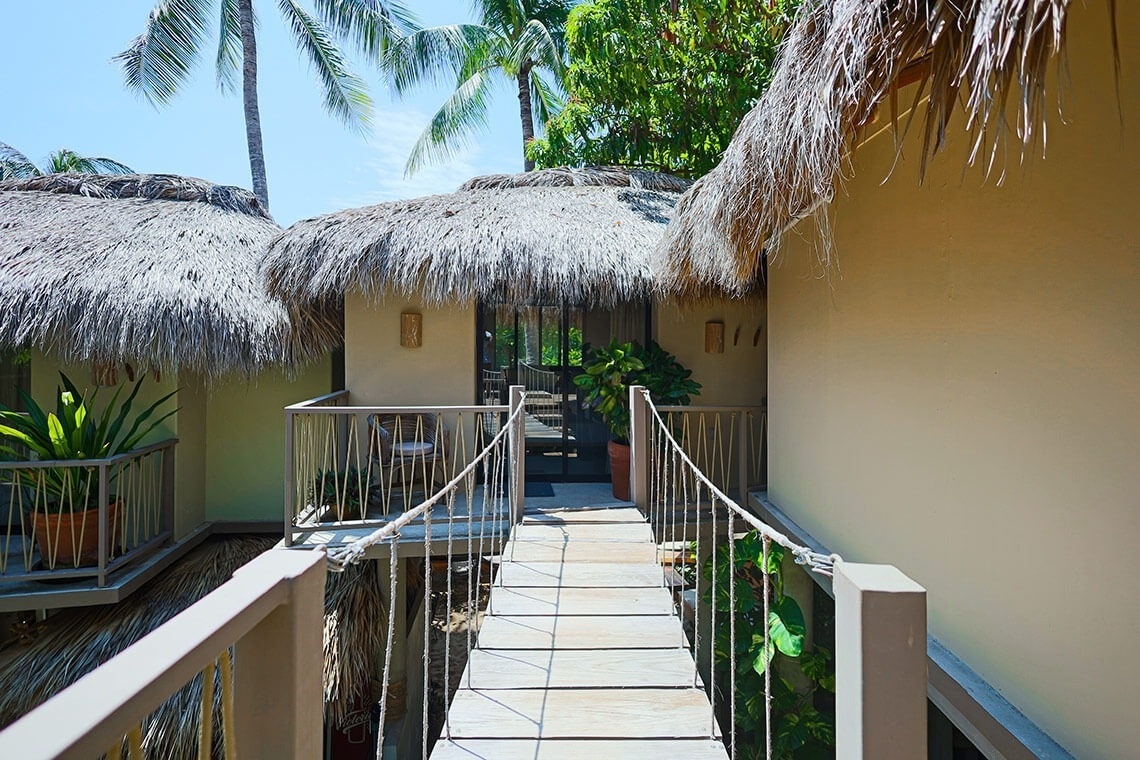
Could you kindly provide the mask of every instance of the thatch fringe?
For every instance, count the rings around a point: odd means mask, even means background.
[[[1002,168],[1011,131],[1022,152],[1034,149],[1042,141],[1046,102],[1045,80],[1051,63],[1062,59],[1070,0],[962,0],[956,3],[921,0],[806,0],[790,30],[771,87],[741,123],[720,164],[685,193],[661,246],[659,266],[670,290],[700,293],[709,287],[735,292],[751,286],[760,274],[761,258],[778,250],[782,235],[795,221],[830,201],[844,180],[848,155],[860,126],[870,121],[880,103],[890,98],[892,120],[897,122],[896,84],[907,66],[920,66],[921,80],[911,107],[923,133],[922,166],[943,145],[950,116],[961,106],[965,112],[971,162],[983,162],[987,172]],[[819,253],[825,265],[828,259],[826,215],[820,214],[823,245]],[[1016,102],[1016,123],[1009,123],[1007,107]]]
[[[648,297],[654,288],[649,256],[670,217],[677,197],[688,183],[677,178],[621,168],[548,169],[519,175],[499,175],[471,180],[459,192],[348,210],[296,223],[272,242],[264,267],[270,293],[285,300],[296,314],[323,310],[351,289],[376,297],[389,291],[422,299],[429,304],[462,303],[477,299],[514,303],[557,302],[608,304]]]
[[[304,322],[294,323],[283,305],[266,294],[257,266],[269,241],[280,231],[254,196],[244,190],[170,175],[53,175],[0,183],[0,347],[34,346],[68,362],[123,362],[170,371],[189,370],[211,379],[232,371],[253,374],[267,367],[299,364],[318,357],[340,343],[339,322],[329,310],[309,312]]]
[[[335,727],[347,717],[351,701],[360,696],[370,698],[375,664],[383,660],[386,625],[386,606],[376,573],[376,562],[365,562],[349,566],[342,572],[328,574],[326,584],[324,634],[324,697],[326,716]]]
[[[229,580],[235,570],[274,545],[269,537],[233,537],[211,538],[157,578],[119,604],[66,610],[53,617],[48,631],[0,670],[0,726],[7,725],[101,665]],[[203,680],[199,674],[148,717],[143,724],[144,746],[148,757],[196,759],[197,755]],[[214,688],[215,730],[214,747],[221,746],[221,689]]]

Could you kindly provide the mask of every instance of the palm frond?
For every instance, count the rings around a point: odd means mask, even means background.
[[[24,178],[40,175],[40,170],[20,151],[0,140],[0,179]]]
[[[127,49],[113,58],[120,65],[127,88],[140,93],[154,105],[168,103],[174,96],[196,62],[209,25],[208,15],[212,4],[212,0],[160,0],[149,15],[144,32],[133,40]]]
[[[308,56],[322,85],[326,108],[350,127],[363,130],[371,125],[372,101],[362,80],[350,71],[347,62],[337,47],[328,29],[317,19],[309,14],[294,0],[279,0],[279,7],[298,45]]]
[[[422,83],[438,84],[445,81],[450,82],[455,78],[466,79],[462,74],[479,49],[486,47],[495,34],[491,28],[470,24],[454,24],[418,29],[396,41],[386,50],[381,62],[381,68],[388,76],[395,93],[402,94]]]
[[[564,105],[564,100],[559,90],[547,82],[542,78],[538,70],[531,70],[530,75],[532,111],[534,121],[536,126],[540,125],[544,127],[553,114],[559,113]]]
[[[326,26],[340,39],[354,45],[374,63],[379,64],[381,57],[392,42],[405,34],[412,32],[420,26],[416,17],[404,4],[395,0],[316,0],[315,7],[318,15]]]
[[[476,127],[485,127],[490,82],[488,72],[475,73],[462,83],[434,115],[429,124],[414,146],[405,167],[405,176],[409,176],[428,163],[448,158],[465,146],[469,135]]]
[[[549,29],[541,22],[535,19],[530,19],[521,33],[515,40],[508,55],[509,65],[517,72],[527,62],[550,69],[560,81],[563,78],[566,66],[565,58]]]
[[[218,46],[216,57],[216,77],[219,88],[225,93],[236,92],[242,56],[240,18],[237,0],[220,0],[220,12]]]

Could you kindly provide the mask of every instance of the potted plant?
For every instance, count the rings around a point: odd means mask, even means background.
[[[128,452],[177,409],[150,421],[160,406],[174,396],[175,392],[166,395],[132,418],[131,410],[143,382],[139,380],[125,400],[118,403],[124,386],[119,386],[100,416],[93,409],[98,389],[88,398],[61,371],[62,387],[56,389],[56,411],[46,412],[24,392],[20,393],[27,413],[18,413],[0,404],[0,455],[26,461],[77,461],[105,458]],[[44,470],[17,470],[18,486],[31,491],[33,529],[44,565],[48,568],[96,564],[98,560],[98,500],[97,467],[54,467]],[[108,517],[112,538],[116,535],[117,505],[109,498]]]
[[[583,403],[602,418],[612,436],[608,446],[614,497],[624,500],[630,499],[629,437],[630,429],[629,387],[635,385],[645,386],[655,404],[689,404],[692,396],[699,394],[701,384],[691,379],[691,373],[671,354],[653,340],[645,349],[635,342],[624,342],[614,339],[609,345],[589,350],[582,364],[583,372],[574,378],[575,385],[584,392]]]

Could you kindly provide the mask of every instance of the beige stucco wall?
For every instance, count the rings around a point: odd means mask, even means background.
[[[211,385],[207,392],[206,415],[206,462],[207,474],[205,498],[207,519],[218,521],[273,521],[283,519],[285,451],[284,407],[328,393],[332,384],[331,360],[327,357],[291,374],[272,369],[250,379],[236,377]]]
[[[475,403],[475,337],[476,309],[474,305],[442,307],[427,307],[417,300],[391,295],[378,299],[350,292],[345,298],[345,374],[353,405],[469,405]],[[400,345],[400,315],[403,310],[422,313],[423,340],[420,348],[405,348]]]
[[[674,354],[683,365],[692,370],[694,379],[702,384],[701,394],[693,400],[693,404],[725,406],[761,405],[767,393],[767,336],[765,306],[760,295],[746,299],[715,301],[682,306],[670,300],[660,300],[654,304],[653,325],[654,339],[664,348]],[[709,321],[722,321],[725,326],[725,342],[724,353],[705,353],[705,323]],[[760,333],[757,343],[753,345],[758,329]],[[739,328],[739,340],[733,341]]]
[[[976,170],[962,175],[965,152],[961,135],[953,130],[951,149],[934,160],[923,187],[917,187],[917,141],[909,139],[902,162],[883,186],[894,155],[890,139],[877,139],[856,152],[853,180],[833,208],[838,265],[822,280],[808,244],[793,236],[769,276],[770,479],[773,499],[820,539],[850,560],[894,563],[929,590],[930,631],[1078,758],[1135,758],[1140,741],[1140,661],[1133,654],[1140,629],[1140,575],[1131,560],[1140,525],[1140,257],[1136,201],[1140,194],[1140,37],[1140,9],[1121,2],[1123,132],[1114,95],[1105,3],[1073,4],[1070,26],[1072,85],[1066,101],[1067,124],[1050,120],[1048,156],[1020,168],[1013,159],[1003,188],[983,183]]]

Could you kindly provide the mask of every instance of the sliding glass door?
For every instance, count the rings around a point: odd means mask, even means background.
[[[526,471],[528,480],[581,481],[601,481],[609,478],[606,450],[607,432],[601,420],[583,407],[572,379],[581,372],[583,353],[590,345],[607,344],[613,336],[644,341],[648,333],[648,310],[643,303],[611,310],[593,309],[572,305],[507,306],[485,304],[479,311],[480,367],[477,385],[480,400],[486,403],[507,403],[507,387],[519,383],[527,389],[526,418]]]

